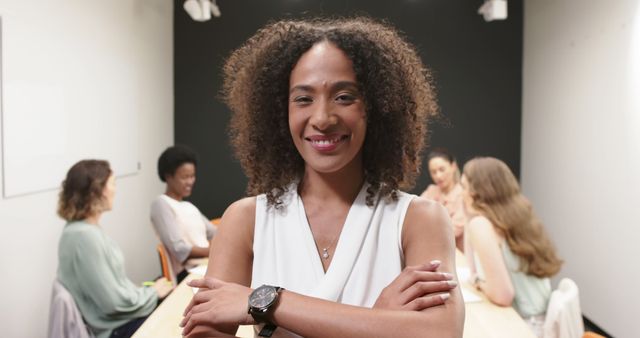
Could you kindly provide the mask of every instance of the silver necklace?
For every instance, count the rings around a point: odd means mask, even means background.
[[[336,236],[328,247],[322,248],[322,258],[327,259],[329,259],[329,248],[331,248],[340,235],[340,233],[338,233],[338,236]]]
[[[342,230],[343,229],[341,229],[329,245],[329,246],[322,248],[322,252],[321,257],[326,260],[327,259],[331,256],[330,255],[328,251],[335,243],[339,237]]]

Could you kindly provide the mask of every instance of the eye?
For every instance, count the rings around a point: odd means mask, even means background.
[[[338,103],[343,104],[350,104],[357,100],[357,96],[349,93],[339,93],[341,94],[337,95],[335,99]]]
[[[309,96],[297,96],[293,98],[292,101],[293,102],[298,105],[308,105],[312,103],[313,101],[313,99]]]

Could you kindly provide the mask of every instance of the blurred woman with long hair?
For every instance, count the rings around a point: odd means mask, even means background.
[[[498,159],[489,157],[474,158],[465,164],[461,181],[465,206],[470,218],[466,233],[467,255],[472,266],[473,282],[492,302],[504,306],[513,306],[526,321],[538,332],[542,325],[551,291],[550,277],[554,275],[560,270],[562,262],[558,257],[555,249],[543,226],[534,213],[531,204],[521,192],[518,182],[506,164]]]

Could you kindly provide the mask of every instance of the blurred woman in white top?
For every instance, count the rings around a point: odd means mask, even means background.
[[[451,218],[456,242],[456,246],[460,251],[464,251],[464,228],[467,222],[467,217],[464,210],[464,205],[462,195],[462,188],[460,184],[460,173],[454,156],[447,150],[443,148],[434,148],[428,155],[427,159],[430,176],[434,184],[430,184],[426,190],[420,196],[425,197],[436,201],[443,205],[447,210]]]
[[[209,253],[210,241],[215,233],[215,229],[211,223],[192,203],[183,199],[191,195],[196,178],[197,157],[194,151],[186,146],[177,145],[168,148],[162,153],[158,161],[158,174],[161,180],[166,183],[165,193],[157,197],[151,205],[151,221],[156,232],[168,252],[173,268],[179,282],[188,274],[185,268],[186,261],[190,258],[208,257]]]

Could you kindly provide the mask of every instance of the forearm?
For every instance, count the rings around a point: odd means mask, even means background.
[[[305,296],[287,291],[282,292],[278,305],[274,313],[274,320],[276,324],[300,335],[306,337],[444,337],[461,337],[464,319],[464,307],[457,289],[445,305],[427,309],[421,312],[415,311],[401,311],[372,309],[341,304]]]
[[[233,329],[218,329],[208,326],[201,325],[203,326],[197,326],[185,337],[190,338],[198,338],[202,337],[211,338],[231,338],[236,337],[237,326]],[[226,333],[228,332],[234,332],[232,333]]]
[[[208,257],[209,255],[209,247],[205,247],[193,246],[188,256],[188,258],[195,258]]]

